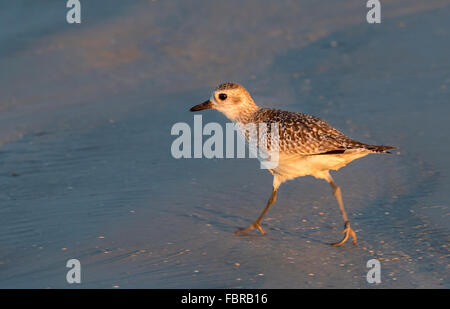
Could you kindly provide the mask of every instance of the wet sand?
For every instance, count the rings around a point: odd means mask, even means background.
[[[81,25],[65,25],[65,7],[27,6],[20,3],[0,5],[0,158],[0,288],[73,288],[66,281],[66,260],[77,257],[82,265],[82,288],[406,288],[449,288],[449,252],[450,148],[448,144],[450,97],[450,1],[383,1],[381,25],[368,25],[365,21],[366,7],[354,0],[343,6],[334,2],[303,1],[299,6],[287,1],[230,1],[212,4],[200,1],[196,9],[179,0],[121,5],[113,9],[84,6],[86,14]],[[335,248],[327,245],[341,238],[342,220],[327,183],[308,177],[282,184],[277,202],[262,222],[269,234],[237,237],[232,232],[251,223],[261,211],[270,193],[272,176],[251,159],[173,159],[170,153],[172,125],[178,122],[194,123],[189,108],[207,99],[213,86],[229,80],[245,84],[259,105],[309,113],[325,119],[349,136],[368,143],[400,146],[391,154],[364,157],[332,175],[341,188],[349,217],[358,235],[358,245]],[[366,262],[374,257],[381,261],[382,283],[375,286],[366,282]],[[203,121],[225,124],[226,118],[215,111],[204,111]],[[30,18],[45,9],[46,14],[35,20]],[[26,23],[10,16],[28,16]]]

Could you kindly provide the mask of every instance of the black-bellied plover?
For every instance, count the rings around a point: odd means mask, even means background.
[[[354,140],[346,136],[325,121],[310,115],[273,109],[259,108],[245,88],[237,83],[224,83],[217,87],[208,101],[190,108],[191,112],[207,109],[215,109],[221,112],[229,119],[235,123],[246,125],[252,123],[259,124],[263,123],[267,125],[278,124],[279,130],[278,152],[279,150],[278,166],[269,170],[274,176],[272,193],[265,208],[253,224],[244,229],[237,230],[235,234],[241,234],[257,228],[261,233],[266,234],[261,225],[263,217],[276,200],[278,187],[284,182],[294,178],[309,175],[325,180],[331,185],[334,195],[337,200],[344,222],[344,238],[339,242],[331,244],[336,247],[341,245],[352,235],[354,245],[357,240],[355,232],[351,227],[343,204],[340,187],[336,185],[328,170],[337,170],[354,160],[372,153],[388,153],[387,150],[397,148],[390,146],[369,145]]]

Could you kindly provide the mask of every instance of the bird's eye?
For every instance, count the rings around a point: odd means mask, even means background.
[[[222,101],[227,99],[227,95],[225,93],[221,93],[220,95],[219,93],[219,99],[222,100]]]

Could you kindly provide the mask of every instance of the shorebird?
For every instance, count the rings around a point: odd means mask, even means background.
[[[264,236],[265,232],[261,225],[261,221],[271,206],[275,203],[279,186],[284,182],[291,179],[308,175],[325,180],[330,184],[339,207],[344,222],[343,239],[330,245],[341,246],[351,236],[355,245],[357,241],[357,237],[351,226],[343,204],[341,189],[334,181],[329,172],[331,170],[338,170],[354,160],[372,153],[390,153],[386,150],[398,148],[392,146],[370,145],[351,139],[320,118],[302,113],[263,108],[257,106],[247,90],[238,83],[224,83],[215,88],[209,100],[190,108],[191,112],[209,109],[215,109],[221,112],[230,120],[238,124],[278,124],[279,128],[278,153],[278,166],[268,170],[274,175],[272,192],[266,206],[256,221],[246,228],[237,230],[235,234],[242,234],[257,228]]]

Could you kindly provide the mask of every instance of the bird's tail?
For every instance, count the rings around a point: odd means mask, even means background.
[[[395,149],[398,149],[398,147],[391,146],[379,145],[366,145],[366,149],[379,153],[391,153],[387,150]]]

